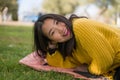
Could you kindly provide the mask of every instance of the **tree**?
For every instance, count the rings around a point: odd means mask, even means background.
[[[74,12],[74,11],[78,5],[79,5],[78,0],[44,0],[43,3],[43,11],[46,13],[54,13],[52,12],[57,13],[63,15],[64,15]]]
[[[120,0],[96,0],[96,4],[101,8],[103,8],[100,14],[98,15],[103,15],[107,10],[109,14],[110,17],[112,15],[116,16],[115,17],[115,22],[117,25],[117,18],[119,17],[118,14],[120,14],[120,10],[119,12],[120,8]],[[108,10],[108,6],[112,6],[112,14],[110,15],[111,11],[111,10]],[[101,4],[100,5],[100,3],[101,3]],[[108,17],[108,14],[107,15]]]
[[[12,15],[12,19],[14,20],[18,20],[18,13],[17,15],[18,7],[17,0],[11,0],[11,5],[12,5],[10,9],[10,11]]]
[[[8,13],[11,14],[12,14],[12,18],[13,20],[17,20],[18,19],[17,14],[18,7],[17,0],[0,0],[0,13],[2,13],[3,9],[6,7],[8,7]]]
[[[80,0],[80,2],[83,6],[84,5],[92,3],[97,5],[101,10],[102,11],[98,14],[99,16],[103,15],[109,17],[114,16],[115,20],[115,23],[119,22],[117,20],[118,16],[120,19],[119,13],[120,15],[120,0],[82,0],[84,1]],[[86,11],[88,10],[86,9],[90,6],[89,5],[87,6],[85,11]],[[88,15],[89,17],[89,14]],[[86,12],[86,13],[87,13],[87,12]]]

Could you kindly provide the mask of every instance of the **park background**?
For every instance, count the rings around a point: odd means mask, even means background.
[[[77,14],[79,16],[86,16],[86,17],[107,23],[116,25],[120,25],[120,1],[118,0],[64,0],[66,1],[60,0],[0,0],[0,23],[2,24],[4,22],[11,22],[16,21],[30,23],[30,22],[34,22],[38,19],[37,18],[44,14],[49,13],[55,13],[63,15],[67,17],[69,17],[70,14]]]
[[[72,14],[76,14],[79,16],[85,16],[91,19],[93,19],[102,22],[107,23],[112,25],[116,25],[116,27],[120,27],[120,0],[0,0],[0,80],[81,80],[79,79],[75,79],[71,76],[67,74],[64,74],[51,71],[49,72],[39,71],[39,72],[25,66],[18,63],[19,60],[25,56],[33,51],[33,27],[34,23],[37,19],[39,17],[42,15],[49,13],[55,13],[63,15],[67,17],[68,17]]]

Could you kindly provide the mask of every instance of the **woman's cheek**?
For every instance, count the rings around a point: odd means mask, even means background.
[[[57,41],[61,40],[62,37],[59,35],[55,35],[54,38],[55,41]]]

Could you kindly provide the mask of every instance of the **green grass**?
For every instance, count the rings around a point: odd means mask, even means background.
[[[30,68],[23,65],[20,65],[18,62],[19,60],[28,54],[32,52],[33,42],[33,34],[32,27],[15,26],[2,26],[1,24],[0,29],[0,80],[81,80],[79,79],[75,79],[71,76],[67,74],[59,73],[51,71],[49,72],[40,71],[36,71]]]

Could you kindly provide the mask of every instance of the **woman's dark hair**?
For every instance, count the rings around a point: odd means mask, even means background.
[[[120,67],[119,67],[115,69],[116,71],[113,77],[114,79],[115,80],[120,80]]]
[[[44,36],[41,29],[44,22],[44,20],[49,19],[53,19],[58,21],[59,22],[64,22],[66,24],[67,28],[69,28],[71,32],[73,35],[73,37],[69,40],[63,43],[58,43],[58,48],[56,49],[60,52],[64,59],[65,59],[66,56],[72,56],[73,49],[76,49],[76,42],[72,27],[72,19],[75,18],[80,18],[75,15],[70,15],[72,16],[68,19],[63,16],[56,14],[46,14],[44,15],[43,15],[40,17],[39,18],[35,23],[34,26],[34,40],[35,48],[37,52],[40,56],[45,56],[47,52],[51,53],[51,50],[48,49],[48,43],[50,40],[46,37]],[[41,52],[43,54],[40,54]],[[52,51],[53,53],[53,50]],[[40,53],[39,52],[40,50]]]

